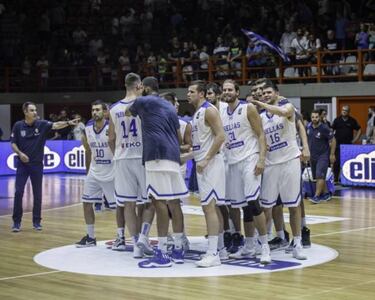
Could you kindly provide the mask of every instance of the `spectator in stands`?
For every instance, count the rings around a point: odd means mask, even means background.
[[[82,51],[85,44],[86,43],[87,35],[86,31],[83,30],[81,26],[79,26],[73,31],[72,36],[73,42],[75,49],[77,52],[81,52]]]
[[[44,55],[36,62],[36,66],[38,70],[40,81],[40,86],[42,89],[47,87],[48,77],[49,79],[49,63],[45,55]]]
[[[147,59],[147,64],[148,68],[147,75],[150,76],[155,76],[157,72],[157,58],[154,53],[153,51],[150,51],[149,55]]]
[[[369,27],[369,49],[375,50],[375,25],[373,22]],[[370,57],[369,59],[370,61],[374,61],[375,59],[375,53],[374,51],[369,53]]]
[[[111,84],[111,74],[112,70],[110,62],[110,55],[108,49],[103,50],[99,50],[99,52],[97,58],[98,81],[98,83],[100,87],[107,86]]]
[[[168,67],[167,56],[163,49],[159,55],[158,54],[157,64],[157,68],[159,79],[159,81],[161,85],[167,80],[167,75]]]
[[[310,33],[308,36],[308,63],[315,65],[317,62],[317,52],[322,49],[320,48],[322,47],[320,39],[316,37],[314,33]],[[309,75],[311,75],[311,68],[308,69]]]
[[[191,66],[192,64],[193,72],[193,80],[197,80],[199,79],[199,75],[197,71],[199,70],[199,66],[200,66],[199,62],[200,58],[200,51],[196,43],[192,43],[190,54]]]
[[[309,63],[309,44],[307,39],[303,32],[302,28],[298,28],[297,31],[297,37],[292,40],[291,47],[293,52],[295,56],[295,64],[300,65],[305,65]],[[309,67],[298,67],[298,72],[300,77],[309,75]]]
[[[30,61],[28,56],[26,55],[22,64],[22,74],[24,78],[24,79],[26,82],[29,78],[31,74],[31,71],[32,65]]]
[[[130,72],[132,68],[131,65],[131,63],[127,48],[123,48],[122,50],[121,48],[121,53],[119,58],[118,60],[120,67],[121,72],[121,76],[120,77],[124,78],[126,74]]]
[[[191,49],[189,44],[190,43],[185,41],[184,43],[183,41],[183,46],[181,52],[181,56],[182,74],[182,78],[185,83],[192,81],[193,71],[193,69],[191,61]]]
[[[335,51],[339,50],[339,47],[338,42],[335,38],[333,30],[328,30],[326,39],[323,44],[323,47],[325,51]],[[323,60],[324,63],[331,64],[338,63],[340,59],[340,53],[328,53],[324,55]],[[339,73],[339,68],[336,66],[326,66],[324,69],[326,75],[338,75]]]
[[[346,29],[348,25],[348,21],[347,18],[345,18],[341,12],[342,11],[337,11],[336,15],[335,28],[335,35],[338,42],[338,49],[341,50],[345,49],[346,47],[346,38],[347,32],[346,34]]]
[[[356,44],[358,49],[368,49],[369,47],[369,38],[368,29],[368,25],[361,23],[360,26],[360,31],[356,34],[355,39],[355,44]]]
[[[262,45],[261,44],[255,45],[255,44],[251,39],[248,43],[248,46],[246,50],[246,55],[248,62],[248,66],[251,67],[258,67],[265,66],[267,61],[267,59]],[[250,73],[249,78],[253,78],[252,74],[255,74],[255,77],[259,78],[264,77],[264,71],[260,70],[250,70],[249,73]]]
[[[82,120],[82,118],[80,114],[74,114],[73,117],[73,119],[77,119],[78,121],[78,123],[74,125],[73,129],[71,129],[71,130],[68,137],[71,140],[77,140],[81,141],[82,136],[85,130],[85,125]]]
[[[222,37],[218,36],[216,42],[215,47],[213,51],[214,58],[216,70],[216,77],[219,79],[227,78],[229,66],[228,65],[227,59],[229,51],[229,47],[227,46],[226,45]]]
[[[94,35],[92,39],[89,42],[89,55],[96,58],[98,54],[99,50],[103,48],[103,42],[99,35]]]
[[[230,46],[229,49],[227,60],[229,64],[233,74],[235,74],[239,79],[241,76],[242,56],[242,48],[239,43],[237,38],[235,37],[234,37]]]
[[[324,109],[320,109],[319,111],[320,119],[321,123],[326,125],[331,128],[331,124],[327,119],[327,111]]]
[[[343,106],[341,111],[341,115],[336,118],[333,122],[332,127],[336,141],[336,153],[335,151],[336,161],[334,167],[334,171],[335,181],[337,182],[339,181],[340,167],[340,145],[345,144],[355,144],[360,137],[361,133],[361,128],[356,119],[350,116],[350,107],[347,105]]]
[[[182,51],[178,38],[176,36],[172,38],[171,45],[170,49],[168,53],[168,59],[171,64],[172,68],[173,76],[175,77],[177,76],[176,72],[177,70],[177,66],[181,59]]]
[[[48,10],[45,10],[40,17],[39,22],[39,39],[41,43],[41,49],[42,51],[46,51],[48,47],[50,38],[50,21],[48,13]]]
[[[281,37],[280,41],[280,45],[282,49],[288,56],[292,56],[293,54],[291,46],[291,44],[294,38],[298,37],[297,36],[296,32],[293,32],[292,29],[292,25],[290,24],[286,24],[285,26],[285,30]]]
[[[368,118],[366,130],[366,135],[367,143],[374,144],[375,142],[375,108],[374,106],[370,106],[368,110]]]
[[[208,78],[208,72],[207,74],[209,62],[210,57],[208,53],[208,47],[205,45],[203,45],[199,54],[200,66],[200,72],[201,70],[199,77],[201,79],[207,80]]]

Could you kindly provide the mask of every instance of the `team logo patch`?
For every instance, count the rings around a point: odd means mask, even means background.
[[[45,251],[38,254],[33,258],[35,262],[45,267],[62,271],[85,274],[96,275],[130,277],[201,277],[256,274],[290,270],[303,268],[328,262],[336,258],[338,254],[335,250],[321,245],[313,244],[310,249],[305,249],[308,259],[304,261],[300,261],[293,258],[291,254],[287,254],[283,251],[279,251],[271,252],[272,263],[268,265],[261,265],[258,258],[244,259],[237,260],[233,259],[222,260],[222,265],[210,268],[199,268],[194,264],[207,249],[207,240],[203,237],[189,237],[190,243],[190,250],[185,253],[185,264],[174,264],[169,268],[162,268],[144,269],[139,267],[138,264],[143,259],[134,259],[132,251],[133,247],[128,240],[126,250],[121,252],[108,249],[108,241],[99,241],[96,247],[82,248],[76,248],[75,245],[70,245],[56,248]],[[151,244],[155,244],[154,240]]]
[[[24,130],[22,130],[20,131],[21,137],[25,137],[26,135],[26,131]]]

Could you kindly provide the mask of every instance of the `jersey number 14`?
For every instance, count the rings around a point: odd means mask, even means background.
[[[128,128],[127,129],[125,121],[123,121],[122,120],[121,125],[123,129],[123,138],[128,138],[130,133],[132,133],[132,136],[135,137],[137,136],[137,130],[136,123],[136,119],[132,119],[130,123]]]

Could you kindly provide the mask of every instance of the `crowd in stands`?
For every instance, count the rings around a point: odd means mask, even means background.
[[[146,0],[142,1],[132,0],[0,0],[0,67],[11,67],[19,70],[19,74],[26,78],[38,73],[42,87],[47,85],[49,78],[76,75],[86,76],[92,71],[87,67],[94,67],[98,86],[110,86],[130,70],[140,74],[158,76],[161,82],[173,79],[173,74],[180,65],[183,82],[206,76],[210,56],[214,59],[217,79],[224,77],[241,77],[242,56],[246,55],[246,61],[249,67],[270,66],[277,64],[277,57],[266,47],[248,41],[239,29],[245,28],[260,34],[277,44],[288,54],[294,64],[315,63],[317,50],[373,49],[375,44],[375,0],[363,0],[355,3],[344,0],[289,0],[285,1],[257,0],[251,1],[229,0]],[[342,58],[339,53],[324,56],[325,63],[336,62]],[[312,70],[308,68],[298,68],[299,76],[308,76]],[[328,67],[323,71],[327,74],[338,73],[333,67]],[[273,75],[260,70],[256,77]],[[373,52],[364,59],[375,60]]]

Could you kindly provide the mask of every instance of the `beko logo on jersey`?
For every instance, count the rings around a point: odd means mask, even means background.
[[[82,170],[86,169],[85,168],[85,151],[83,145],[79,146],[81,147],[75,147],[70,151],[67,152],[64,157],[64,162],[67,167],[71,169]]]
[[[136,148],[141,146],[142,145],[141,142],[137,141],[133,142],[130,142],[122,143],[122,148]]]
[[[44,169],[48,169],[46,170],[53,169],[57,167],[58,167],[61,161],[60,155],[58,153],[51,150],[46,146],[44,148],[44,155],[43,159]],[[15,171],[17,167],[16,163],[19,158],[18,157],[15,153],[14,153],[7,157],[7,166],[11,169]]]
[[[362,182],[375,183],[375,151],[367,154],[361,154],[356,157],[345,162],[342,169],[343,171],[343,175],[349,180],[353,182]]]

